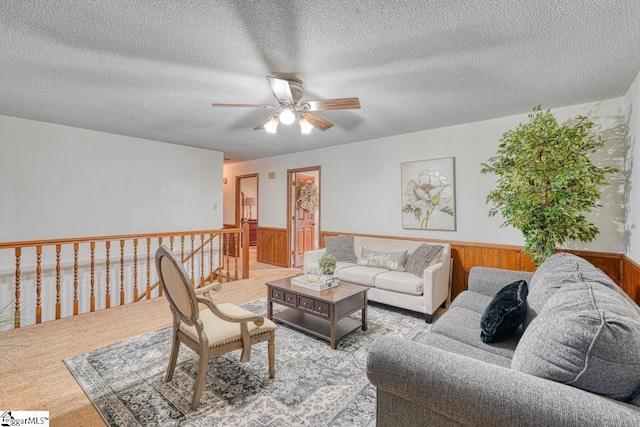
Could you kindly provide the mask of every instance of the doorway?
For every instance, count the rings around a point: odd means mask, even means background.
[[[317,249],[319,244],[320,220],[320,165],[306,168],[288,170],[288,219],[287,232],[291,249],[289,265],[295,267],[302,267],[304,259],[304,252]]]
[[[249,224],[249,242],[250,250],[257,250],[258,240],[258,235],[257,231],[258,227],[258,174],[240,175],[236,177],[235,223],[236,228],[242,227],[245,222]]]

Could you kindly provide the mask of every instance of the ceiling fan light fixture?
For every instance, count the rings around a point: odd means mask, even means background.
[[[288,125],[293,124],[296,118],[296,115],[291,105],[289,105],[282,108],[284,109],[279,113],[279,119],[283,124]]]
[[[298,122],[300,126],[302,135],[303,134],[309,134],[313,128],[313,125],[303,116],[299,118]]]
[[[274,116],[264,125],[264,129],[269,133],[274,134],[276,133],[279,122],[278,117]]]

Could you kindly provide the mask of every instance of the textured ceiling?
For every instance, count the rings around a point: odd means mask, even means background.
[[[356,0],[305,1],[139,0],[2,0],[0,18],[0,114],[222,151],[233,161],[254,159],[528,112],[534,106],[555,107],[623,96],[640,69],[640,2],[636,0],[418,0],[414,1]],[[296,74],[305,84],[304,100],[359,96],[362,109],[318,112],[336,125],[328,131],[301,136],[297,125],[279,127],[276,135],[251,130],[270,113],[267,109],[211,108],[211,102],[274,103],[265,75]]]

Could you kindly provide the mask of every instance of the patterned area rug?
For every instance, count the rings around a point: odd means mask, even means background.
[[[379,305],[369,305],[368,331],[358,329],[340,340],[336,350],[331,350],[328,342],[279,324],[276,333],[276,379],[269,379],[266,342],[253,346],[250,363],[240,364],[238,351],[211,359],[201,402],[196,410],[189,409],[197,367],[195,354],[183,345],[180,350],[177,367],[172,382],[163,382],[170,350],[171,329],[167,328],[66,359],[66,364],[108,425],[129,427],[141,425],[174,426],[375,426],[375,388],[369,384],[365,372],[367,349],[377,337],[388,333],[418,341],[431,328],[420,315]],[[257,313],[266,314],[266,301],[262,299],[247,303],[244,307]]]

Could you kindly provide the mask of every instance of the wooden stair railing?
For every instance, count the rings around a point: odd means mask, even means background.
[[[182,260],[194,286],[198,288],[208,283],[230,281],[249,277],[249,260],[248,227],[241,228],[117,235],[11,242],[0,242],[0,319],[10,317],[14,328],[89,312],[151,298],[162,295],[162,289],[158,286],[153,255],[158,246],[164,244]],[[0,322],[0,330],[12,327]]]

